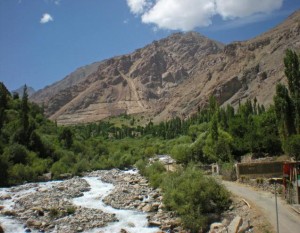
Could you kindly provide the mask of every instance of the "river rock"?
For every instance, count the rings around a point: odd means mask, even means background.
[[[148,225],[150,226],[148,227],[160,227],[161,226],[161,222],[157,221],[149,221]]]
[[[38,180],[41,181],[46,182],[51,180],[52,178],[52,173],[50,172],[48,173],[46,173],[41,176],[38,177]]]
[[[237,233],[239,229],[239,228],[243,223],[243,221],[241,217],[240,216],[236,216],[229,225],[228,228],[228,232],[231,233]]]
[[[70,173],[63,173],[65,174],[60,174],[59,177],[59,179],[64,179],[62,180],[66,179],[70,179],[72,176],[72,174]]]
[[[0,196],[0,200],[6,200],[11,199],[11,195],[7,194],[4,194]]]
[[[152,210],[152,205],[148,204],[146,205],[142,208],[143,213],[144,212],[151,212]]]
[[[4,230],[0,224],[0,233],[4,233]]]
[[[216,233],[221,231],[221,229],[222,231],[224,227],[222,223],[216,222],[214,224],[213,222],[210,226],[210,230],[209,233]]]
[[[38,206],[36,207],[31,208],[32,212],[33,210],[34,212],[37,216],[44,216],[44,211],[42,207]]]
[[[83,232],[83,228],[82,227],[78,227],[77,230],[77,232]]]
[[[8,216],[17,216],[17,215],[16,211],[12,210],[5,210],[1,211],[1,214]]]
[[[27,226],[30,227],[38,228],[42,226],[42,222],[36,220],[30,219],[28,219],[26,223]]]

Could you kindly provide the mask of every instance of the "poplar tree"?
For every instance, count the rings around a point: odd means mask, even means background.
[[[294,108],[292,100],[289,95],[288,90],[283,84],[278,84],[276,87],[276,95],[274,96],[274,100],[276,116],[279,128],[279,131],[283,139],[285,140],[290,136],[295,133],[294,116]]]
[[[8,97],[9,93],[5,86],[1,81],[0,84],[0,131],[4,123],[5,117],[5,109],[7,108],[8,102]]]
[[[21,104],[21,122],[23,130],[23,135],[25,136],[24,140],[26,141],[24,142],[28,142],[28,138],[29,120],[29,108],[28,99],[27,86],[25,85],[24,87],[22,99]]]
[[[295,125],[297,133],[300,133],[300,75],[299,58],[295,51],[288,49],[285,56],[284,61],[285,69],[284,71],[286,76],[288,80],[288,86],[290,93],[291,98],[293,102],[295,110]]]

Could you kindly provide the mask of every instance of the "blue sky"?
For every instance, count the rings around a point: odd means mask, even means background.
[[[62,79],[78,67],[118,55],[129,53],[150,43],[154,40],[158,40],[175,32],[194,30],[210,38],[226,43],[238,40],[245,40],[256,36],[280,23],[294,11],[300,9],[300,0],[295,0],[0,0],[0,80],[11,90],[15,89],[26,83],[37,90]]]

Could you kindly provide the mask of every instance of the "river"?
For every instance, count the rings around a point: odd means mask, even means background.
[[[103,203],[102,199],[112,191],[114,187],[112,184],[103,182],[97,177],[91,177],[87,176],[82,178],[87,181],[90,186],[90,191],[84,192],[83,196],[71,200],[75,205],[93,209],[98,209],[104,212],[114,214],[119,221],[111,223],[107,226],[102,228],[95,228],[84,232],[89,233],[118,233],[123,229],[131,233],[154,233],[159,231],[159,228],[151,228],[147,227],[148,222],[147,218],[147,214],[139,211],[127,210],[122,210],[116,209]],[[30,184],[26,184],[25,186],[17,186],[9,188],[4,188],[0,189],[0,197],[7,194],[12,197],[12,199],[0,201],[0,205],[4,206],[6,210],[9,209],[13,210],[14,201],[26,195],[29,195],[41,187],[45,187],[50,188],[58,182],[56,181],[51,182]],[[24,233],[24,224],[15,218],[4,216],[0,214],[0,222],[6,233]],[[55,229],[49,232],[56,233]],[[39,232],[31,229],[33,233]],[[21,191],[15,191],[19,189]]]

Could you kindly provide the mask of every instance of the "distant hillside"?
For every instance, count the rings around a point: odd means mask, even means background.
[[[156,122],[178,116],[185,118],[206,104],[209,96],[214,95],[221,104],[237,105],[239,101],[257,98],[260,103],[268,105],[272,102],[276,83],[281,82],[284,76],[282,60],[286,49],[290,48],[300,52],[300,11],[297,11],[284,22],[273,29],[251,40],[224,45],[194,32],[174,34],[162,40],[156,41],[145,47],[137,50],[130,54],[116,57],[81,68],[60,81],[34,94],[30,99],[38,103],[44,103],[47,116],[61,124],[72,124],[98,121],[107,117],[122,114],[141,114],[149,116]]]
[[[12,93],[18,93],[19,97],[22,98],[24,90],[25,85],[21,86],[21,87],[17,89],[12,91]],[[29,97],[33,95],[36,91],[35,92],[34,88],[27,86],[27,92]]]

